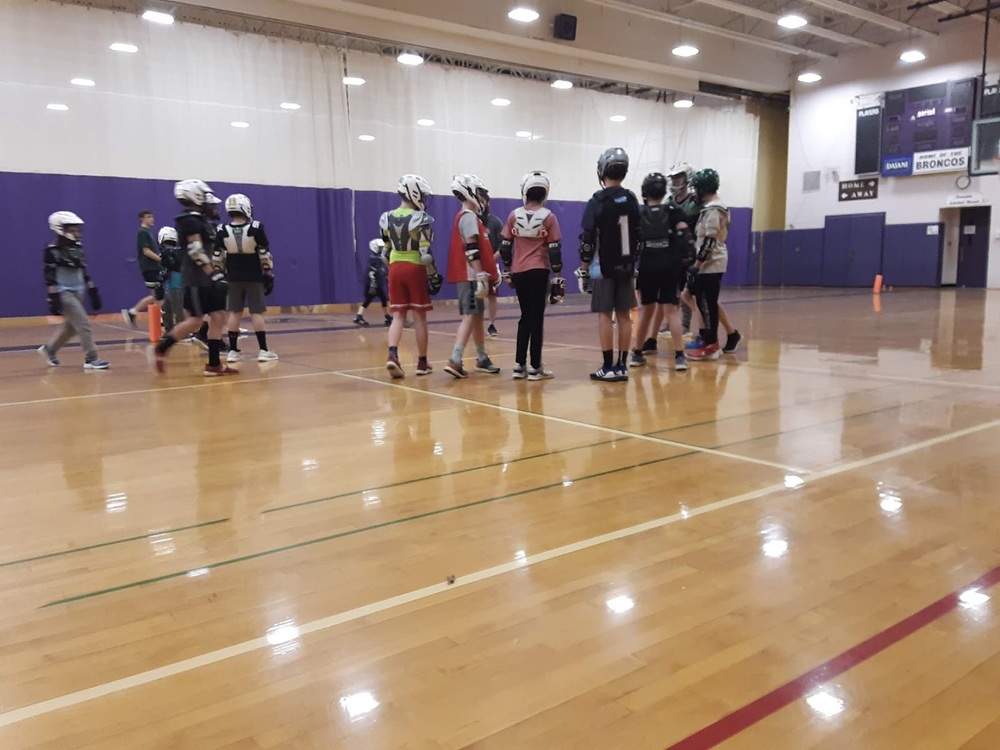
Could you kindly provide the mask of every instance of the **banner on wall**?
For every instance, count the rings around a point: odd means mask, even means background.
[[[879,178],[868,178],[866,179],[847,181],[841,181],[839,184],[838,200],[841,202],[876,199],[878,196]]]

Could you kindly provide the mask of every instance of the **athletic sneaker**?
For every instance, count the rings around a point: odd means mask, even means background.
[[[700,337],[696,337],[685,343],[684,348],[687,350],[698,350],[704,347]]]
[[[742,337],[739,331],[735,330],[733,333],[728,335],[726,342],[722,349],[722,353],[729,354],[736,352]]]
[[[674,371],[686,371],[688,368],[687,359],[684,353],[675,354],[675,358]]]
[[[444,372],[453,376],[454,378],[459,379],[467,378],[469,374],[462,364],[461,362],[457,362],[450,360],[444,368]]]
[[[433,370],[433,368],[427,360],[424,358],[419,360],[417,365],[416,372],[416,376],[422,376],[429,375]]]
[[[717,342],[689,352],[687,356],[692,360],[700,361],[713,360],[718,360],[720,357],[720,349]]]
[[[125,308],[121,310],[121,316],[124,322],[128,324],[133,328],[138,328],[136,317],[136,314],[129,309]]]
[[[641,351],[637,349],[634,349],[631,355],[628,364],[629,367],[640,367],[645,366],[647,362],[645,357]]]
[[[397,357],[393,355],[388,356],[385,366],[393,379],[400,379],[405,377],[405,374]]]
[[[629,378],[628,368],[624,365],[618,364],[620,365],[616,365],[614,369],[617,376],[617,381],[622,382],[627,382]]]
[[[242,353],[238,350],[230,350],[227,354],[226,359],[227,363],[236,363],[241,362],[243,358]]]
[[[391,326],[392,322],[392,316],[388,315],[385,316],[384,325],[387,327]]]
[[[238,370],[228,367],[228,365],[221,364],[216,366],[212,366],[206,363],[204,370],[203,376],[210,377],[240,374]]]
[[[353,321],[356,325],[363,327],[368,327],[370,324],[360,315],[356,315]]]
[[[657,341],[653,338],[649,338],[643,345],[641,350],[642,354],[657,354]]]
[[[52,354],[48,351],[47,345],[42,345],[36,350],[41,356],[49,367],[57,367],[60,365],[60,361]]]
[[[412,321],[408,320],[404,322],[404,329],[411,329],[415,326],[414,325]]]
[[[670,335],[669,325],[666,324],[660,328],[658,332],[658,336],[663,336]]]
[[[150,366],[154,368],[155,372],[160,375],[166,375],[166,355],[158,350],[154,345],[147,346],[147,360]]]
[[[196,344],[200,347],[207,352],[209,347],[208,346],[207,339],[203,338],[196,333],[191,336],[191,341]]]
[[[491,374],[498,374],[502,370],[492,362],[489,357],[485,357],[485,358],[478,360],[475,367],[475,371]]]
[[[536,381],[554,378],[554,372],[546,370],[544,366],[537,368],[529,368],[527,378],[530,381]]]
[[[491,323],[487,329],[487,335],[491,337],[498,337],[498,332],[494,324]]]
[[[259,362],[266,362],[277,361],[279,358],[277,354],[271,351],[267,350],[261,350],[258,355],[257,360]]]
[[[615,367],[605,367],[603,366],[596,371],[590,374],[590,378],[595,381],[612,382],[618,381],[618,375]]]
[[[526,369],[524,365],[519,363],[515,363],[512,374],[512,379],[517,380],[521,380],[526,378]]]
[[[92,370],[104,370],[109,369],[110,365],[108,362],[100,359],[92,359],[94,360],[89,360],[84,363],[83,368],[85,371]]]

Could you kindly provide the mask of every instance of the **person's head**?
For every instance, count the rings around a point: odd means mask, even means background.
[[[84,221],[79,216],[72,212],[68,211],[59,211],[50,215],[48,221],[51,231],[53,231],[57,238],[57,243],[66,245],[78,243],[82,237]]]
[[[662,203],[667,191],[667,177],[658,171],[647,175],[643,180],[641,188],[642,198],[647,205],[658,205]]]
[[[673,200],[679,203],[684,201],[689,195],[691,191],[690,183],[695,171],[687,162],[680,162],[672,167],[667,176],[669,180],[668,189],[670,195]]]
[[[179,246],[177,231],[172,227],[168,226],[160,227],[157,237],[158,244],[162,247],[169,248],[175,248]]]
[[[385,253],[386,247],[384,241],[381,239],[374,239],[370,241],[369,246],[370,252],[375,256],[382,257]]]
[[[627,175],[629,166],[629,156],[620,146],[607,149],[600,157],[597,166],[597,174],[600,184],[605,187],[619,186]]]
[[[484,200],[488,194],[488,190],[480,178],[472,174],[461,174],[454,176],[451,186],[452,193],[464,206],[478,214],[482,214]]]
[[[228,196],[225,202],[225,208],[226,212],[235,225],[244,224],[252,220],[253,210],[252,203],[246,195],[242,194],[233,194]]]
[[[221,201],[215,196],[211,187],[201,180],[197,179],[187,179],[175,183],[174,194],[179,203],[186,209],[200,213],[208,218],[218,218],[216,207]]]
[[[720,180],[718,172],[711,168],[706,168],[695,173],[691,180],[691,188],[695,195],[699,203],[705,203],[707,199],[714,198],[719,190],[720,184]]]
[[[153,226],[155,219],[153,212],[148,210],[141,210],[138,215],[142,227],[147,229]]]
[[[402,198],[404,205],[423,211],[426,210],[432,192],[430,186],[424,178],[418,175],[412,174],[407,174],[400,177],[397,186],[397,192]]]
[[[548,198],[550,187],[550,181],[547,173],[540,171],[534,171],[524,175],[521,182],[521,188],[522,200],[525,205],[532,204],[543,205]]]

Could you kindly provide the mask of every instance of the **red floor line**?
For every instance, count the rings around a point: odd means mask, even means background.
[[[974,588],[988,588],[1000,582],[1000,565],[961,589],[945,596],[928,606],[820,665],[671,746],[666,750],[707,750],[715,747],[805,696],[821,684],[838,676],[869,659],[944,616],[958,607],[961,592]]]

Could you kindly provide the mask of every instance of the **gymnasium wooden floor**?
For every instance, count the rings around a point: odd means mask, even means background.
[[[728,749],[996,750],[1000,745],[1000,516],[1000,292],[904,291],[883,295],[876,313],[870,293],[836,290],[726,291],[724,299],[749,343],[738,355],[675,374],[665,356],[624,385],[591,383],[586,376],[598,363],[594,320],[575,302],[550,311],[546,360],[556,380],[511,382],[514,307],[501,306],[500,337],[488,344],[504,373],[454,382],[441,372],[413,378],[412,332],[401,352],[411,377],[392,383],[384,371],[384,328],[353,329],[349,316],[290,316],[274,323],[269,343],[283,358],[268,369],[247,361],[240,378],[204,380],[200,354],[179,346],[164,379],[148,372],[142,341],[112,322],[95,324],[109,372],[83,373],[79,348],[62,352],[63,367],[49,372],[33,350],[49,332],[42,327],[0,328],[0,498],[0,748],[65,750],[419,748]],[[430,355],[441,363],[450,353],[455,311],[435,312]]]

